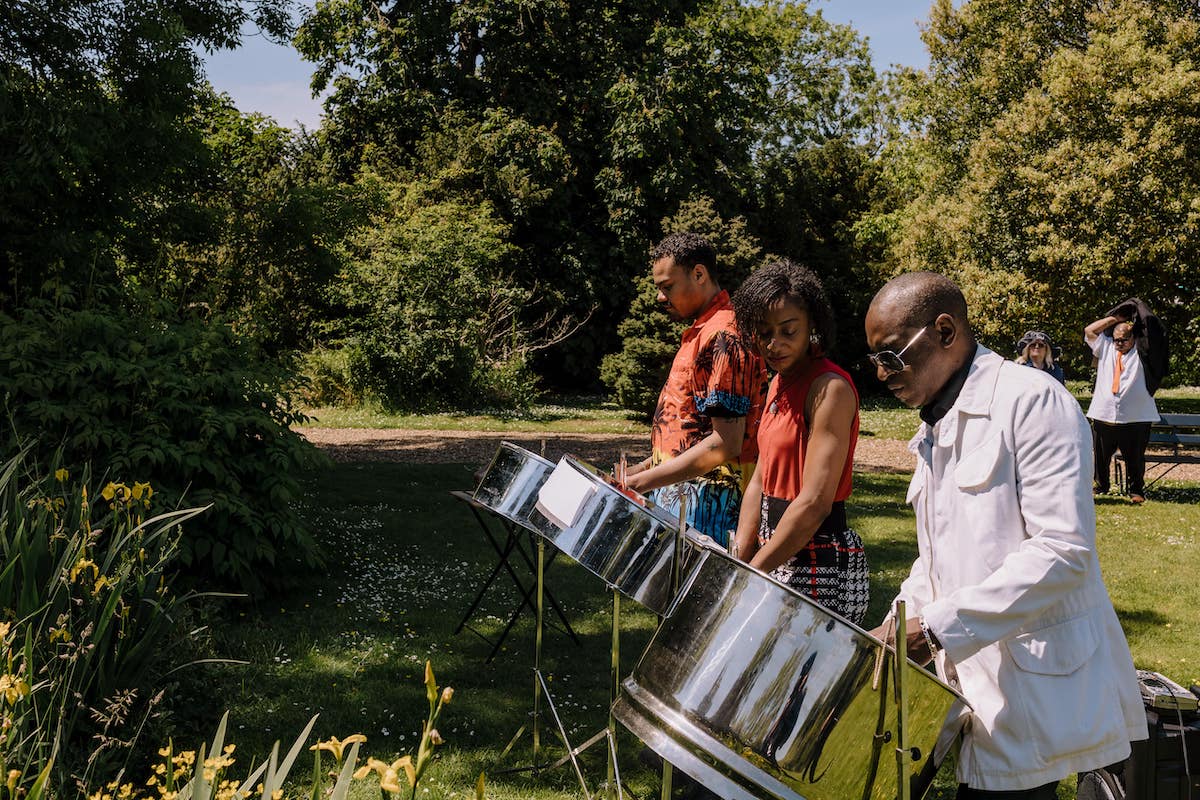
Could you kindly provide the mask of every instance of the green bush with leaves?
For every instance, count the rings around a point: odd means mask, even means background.
[[[368,180],[379,203],[371,227],[362,229],[350,245],[354,267],[345,289],[354,322],[346,344],[350,392],[392,408],[420,409],[528,403],[532,392],[527,388],[525,398],[513,388],[534,385],[523,363],[531,345],[530,329],[520,320],[524,307],[533,300],[533,291],[518,285],[508,269],[518,250],[509,241],[510,226],[499,220],[489,203],[440,202],[430,198],[427,185],[378,179]]]
[[[122,767],[149,718],[161,702],[164,677],[187,653],[186,607],[195,594],[179,594],[172,585],[178,562],[181,525],[204,510],[192,509],[153,514],[164,505],[151,482],[114,483],[96,479],[85,466],[77,475],[62,466],[43,474],[24,452],[0,467],[0,628],[2,635],[0,765],[11,798],[31,789],[53,761],[49,782],[64,796],[81,793]]]
[[[197,580],[209,576],[251,590],[316,560],[316,546],[292,506],[301,493],[296,474],[320,461],[316,450],[288,426],[305,419],[291,401],[293,374],[288,365],[265,358],[255,345],[221,322],[179,315],[152,304],[131,303],[127,311],[99,302],[73,308],[38,299],[11,313],[0,313],[0,399],[6,419],[0,434],[0,446],[11,452],[30,444],[34,458],[44,466],[59,449],[66,465],[106,464],[113,481],[151,479],[165,503],[212,506],[211,512],[194,524],[181,546],[181,560]]]

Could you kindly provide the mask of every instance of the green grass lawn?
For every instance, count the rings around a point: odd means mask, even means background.
[[[529,432],[649,434],[648,421],[638,415],[621,409],[614,404],[593,396],[558,397],[558,402],[538,404],[525,411],[497,411],[486,413],[407,414],[386,412],[374,407],[336,408],[331,407],[306,409],[312,419],[306,426],[379,429],[462,430],[489,432]],[[909,440],[919,424],[917,411],[903,406],[891,396],[869,395],[862,399],[860,415],[861,436],[885,439]],[[1155,396],[1160,410],[1167,413],[1200,413],[1200,387],[1178,387],[1162,390]],[[1073,380],[1068,386],[1086,409],[1093,384]]]
[[[328,554],[328,567],[302,589],[236,611],[211,634],[221,655],[247,660],[248,665],[199,665],[189,669],[181,697],[190,697],[187,730],[177,731],[176,744],[211,735],[222,708],[231,710],[230,733],[244,765],[278,738],[289,744],[313,713],[320,713],[315,732],[324,738],[362,732],[369,738],[360,755],[390,760],[414,749],[425,710],[422,670],[426,659],[432,660],[439,682],[457,690],[439,725],[446,743],[419,797],[432,799],[470,797],[478,772],[488,772],[490,798],[573,798],[581,795],[568,767],[534,777],[496,774],[502,766],[529,763],[528,737],[501,763],[499,754],[532,709],[533,625],[523,618],[494,662],[484,663],[489,646],[469,632],[453,633],[467,603],[496,559],[466,507],[446,494],[453,488],[470,488],[473,465],[342,464],[311,480],[305,510]],[[1110,591],[1125,626],[1138,665],[1162,671],[1184,685],[1200,680],[1193,647],[1200,638],[1200,591],[1191,571],[1198,557],[1200,487],[1175,485],[1138,509],[1114,497],[1099,500],[1099,549]],[[556,630],[546,631],[544,667],[573,744],[582,742],[606,720],[611,598],[598,580],[575,564],[554,563],[547,580],[581,637],[578,646]],[[874,579],[869,625],[880,619],[916,552],[911,512],[903,503],[905,475],[858,475],[851,520],[866,541]],[[627,600],[623,605],[623,673],[630,670],[656,623],[652,615]],[[494,636],[517,596],[503,574],[475,619],[481,631]],[[657,776],[636,762],[637,742],[621,736],[622,765],[629,788],[641,798],[657,796]],[[598,747],[582,755],[592,785],[604,777],[603,759]],[[929,797],[945,800],[954,793],[946,769]],[[364,783],[354,797],[378,798],[378,790]]]
[[[526,410],[499,410],[473,413],[453,412],[434,414],[412,414],[387,412],[373,406],[363,406],[351,408],[327,407],[305,409],[311,419],[307,426],[378,429],[449,430],[578,433],[630,433],[649,432],[647,420],[594,396],[559,397],[555,403],[539,403]]]

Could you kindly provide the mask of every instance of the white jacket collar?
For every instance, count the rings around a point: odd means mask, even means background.
[[[940,426],[940,440],[952,435],[957,428],[957,419],[951,417],[955,413],[976,416],[989,416],[999,377],[1000,367],[1004,362],[1003,358],[981,344],[977,344],[971,367],[959,395],[943,419],[945,423]],[[923,422],[907,445],[910,452],[917,454],[922,441],[931,438],[928,424]]]

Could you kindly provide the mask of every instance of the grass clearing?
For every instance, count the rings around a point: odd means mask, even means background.
[[[324,738],[361,732],[369,738],[359,754],[389,761],[414,749],[426,708],[421,678],[425,659],[431,659],[440,684],[455,687],[454,702],[444,711],[440,731],[447,742],[420,793],[421,799],[471,798],[478,773],[487,771],[489,798],[565,799],[581,796],[569,767],[532,776],[496,774],[500,753],[532,709],[533,621],[524,616],[493,663],[483,663],[490,647],[468,632],[452,632],[496,557],[464,505],[447,495],[450,489],[471,487],[473,465],[370,464],[342,464],[310,481],[306,512],[330,558],[329,569],[305,587],[236,612],[212,634],[222,655],[251,662],[245,666],[199,665],[189,670],[183,696],[190,697],[188,729],[209,738],[224,707],[231,709],[230,732],[243,765],[278,738],[288,745],[313,713],[321,713],[314,732]],[[1186,685],[1200,680],[1192,645],[1200,639],[1200,591],[1190,573],[1200,547],[1200,486],[1173,483],[1140,508],[1114,497],[1098,500],[1100,556],[1110,589],[1139,666],[1157,669]],[[578,647],[555,629],[545,633],[545,670],[573,744],[581,742],[606,722],[611,597],[596,578],[574,563],[554,562],[547,584],[564,606],[582,641]],[[869,625],[879,620],[915,555],[914,522],[903,501],[907,476],[892,474],[858,474],[850,519],[866,542],[873,574]],[[655,617],[631,601],[622,603],[622,665],[627,675],[654,628]],[[476,616],[477,627],[494,636],[518,596],[503,572]],[[621,732],[622,775],[638,798],[656,796],[658,777],[636,762],[637,742]],[[604,777],[603,755],[598,746],[583,754],[585,772],[593,786]],[[945,768],[929,798],[945,800],[953,796],[952,780]],[[506,760],[507,765],[527,764],[530,750],[527,736]],[[369,783],[357,788],[356,798],[379,797]],[[542,742],[557,739],[543,727]]]
[[[620,434],[648,432],[648,422],[640,416],[594,396],[560,397],[558,403],[539,403],[526,410],[497,410],[485,412],[450,412],[430,414],[395,413],[369,406],[348,408],[332,407],[310,408],[304,412],[313,418],[305,427],[474,431],[493,432],[615,433]]]
[[[644,434],[649,438],[649,422],[642,417],[595,396],[564,396],[556,403],[538,404],[525,411],[503,411],[472,413],[407,414],[386,412],[372,407],[339,408],[333,407],[314,408],[305,410],[313,419],[303,427],[514,432]],[[869,395],[862,398],[860,414],[860,436],[875,438],[909,440],[920,423],[917,410],[907,408],[891,396]],[[1155,398],[1161,413],[1200,413],[1200,387],[1176,387],[1159,391]],[[1068,386],[1086,410],[1093,387],[1091,382],[1069,381]]]

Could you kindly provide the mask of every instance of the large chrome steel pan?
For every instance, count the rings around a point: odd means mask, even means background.
[[[892,681],[893,651],[859,628],[779,582],[716,549],[705,548],[617,700],[613,715],[651,748],[723,798],[776,798],[780,800],[893,800],[897,797],[896,710]],[[913,798],[921,798],[958,730],[951,724],[940,737],[945,721],[958,719],[965,705],[960,694],[910,661],[904,673],[908,699],[908,741],[912,748],[911,781]]]
[[[679,521],[675,516],[652,504],[636,493],[618,488],[613,481],[596,468],[568,454],[562,458],[554,471],[557,477],[574,477],[576,486],[583,488],[571,510],[571,520],[548,517],[546,492],[553,489],[556,477],[548,479],[542,490],[544,502],[532,511],[529,518],[531,526],[562,551],[622,594],[662,615],[673,598],[672,571]],[[680,577],[696,547],[706,537],[690,529],[684,536],[685,547],[680,560]]]
[[[538,492],[555,467],[553,463],[510,442],[502,441],[472,495],[476,501],[497,514],[524,527],[532,529],[529,520],[530,514],[537,500]]]

